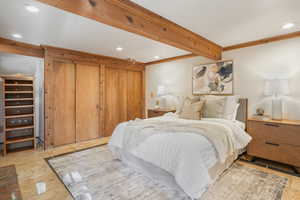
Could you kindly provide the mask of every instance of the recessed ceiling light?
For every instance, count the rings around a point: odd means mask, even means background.
[[[38,13],[39,12],[39,8],[38,8],[34,6],[29,5],[25,5],[26,10],[33,13]]]
[[[17,33],[13,34],[12,33],[12,37],[17,38],[19,39],[23,37],[23,36]]]
[[[295,26],[295,24],[293,23],[287,23],[283,25],[282,28],[285,29],[289,29]]]
[[[118,51],[122,51],[124,49],[121,47],[117,47],[116,50]]]
[[[160,59],[160,57],[158,56],[154,56],[154,59]]]

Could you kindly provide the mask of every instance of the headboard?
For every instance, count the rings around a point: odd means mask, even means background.
[[[239,101],[240,105],[238,109],[237,116],[236,120],[240,121],[244,123],[248,122],[247,121],[248,115],[248,99],[244,98],[240,98]]]

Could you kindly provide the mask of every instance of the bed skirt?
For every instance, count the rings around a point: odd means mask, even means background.
[[[180,187],[176,182],[175,178],[169,172],[139,158],[138,158],[127,151],[119,148],[117,147],[111,146],[109,147],[113,154],[115,158],[121,160],[124,164],[128,166],[134,170],[146,176],[156,182],[158,182],[168,187],[178,191],[183,192],[183,191]],[[237,159],[238,155],[244,151],[239,151],[228,157],[224,163],[217,163],[212,167],[209,170],[209,174],[214,183],[222,173],[231,166],[233,162]]]

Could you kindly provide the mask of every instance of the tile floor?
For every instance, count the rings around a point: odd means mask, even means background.
[[[83,149],[98,145],[107,143],[110,138],[103,138],[85,142],[69,145],[51,149],[45,151],[39,150],[35,150],[10,154],[5,157],[0,156],[0,167],[14,164],[16,167],[20,187],[23,198],[23,200],[71,200],[72,198],[69,194],[65,187],[56,176],[44,159],[45,158],[61,154]],[[251,167],[255,168],[282,176],[287,177],[289,181],[288,185],[284,191],[283,200],[300,200],[300,178],[285,174],[248,163],[240,162],[242,164]],[[37,194],[36,185],[39,182],[46,182],[46,192],[40,195]]]

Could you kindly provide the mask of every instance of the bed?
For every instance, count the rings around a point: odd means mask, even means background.
[[[119,124],[116,128],[109,143],[109,147],[115,156],[127,165],[149,177],[179,191],[183,192],[189,197],[193,199],[199,199],[212,183],[237,159],[238,155],[242,153],[252,138],[245,132],[245,127],[247,116],[247,99],[239,99],[239,105],[235,120],[231,120],[219,118],[203,118],[200,120],[180,119],[177,114],[169,113],[161,117],[142,120],[139,119]]]

